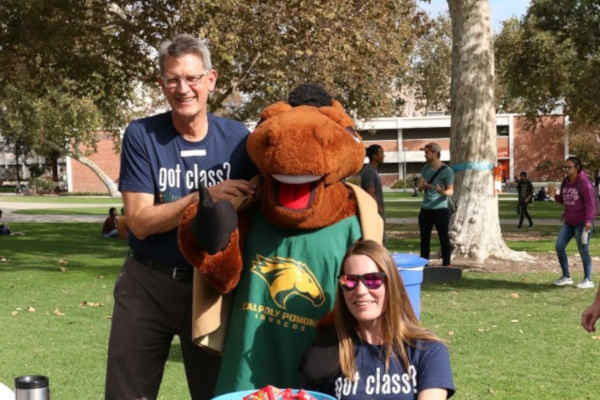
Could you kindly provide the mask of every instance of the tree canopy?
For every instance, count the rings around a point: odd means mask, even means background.
[[[446,111],[450,109],[450,81],[452,57],[452,28],[449,14],[442,14],[430,22],[429,29],[422,35],[418,39],[414,54],[414,60],[411,73],[415,75],[413,82],[417,90],[417,109],[423,108],[427,111]]]
[[[533,0],[523,19],[512,19],[505,22],[502,31],[496,39],[499,80],[503,83],[502,101],[505,111],[525,113],[531,117],[560,111],[569,116],[572,124],[568,132],[570,138],[571,152],[580,155],[595,168],[600,167],[600,158],[587,150],[584,144],[588,139],[600,143],[600,105],[597,100],[597,94],[600,90],[600,25],[599,4],[597,0],[567,0],[559,2],[544,0]],[[577,140],[580,135],[586,135],[586,140]]]
[[[213,66],[220,74],[217,89],[209,100],[211,111],[242,120],[255,120],[265,106],[285,97],[295,85],[309,81],[321,83],[357,117],[391,115],[397,106],[392,95],[400,71],[408,69],[408,58],[416,39],[425,27],[425,14],[417,8],[414,0],[400,0],[392,2],[328,0],[251,0],[242,2],[235,0],[43,0],[4,0],[0,5],[0,61],[4,67],[0,73],[0,133],[6,137],[20,140],[26,150],[42,155],[72,155],[82,145],[93,148],[97,140],[96,131],[103,130],[117,135],[137,112],[148,112],[150,102],[144,100],[156,92],[157,50],[160,43],[178,33],[190,33],[205,39],[211,51]]]

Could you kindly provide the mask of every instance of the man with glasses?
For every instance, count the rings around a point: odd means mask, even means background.
[[[215,89],[218,74],[211,66],[210,54],[205,44],[191,35],[179,35],[160,46],[158,60],[160,71],[158,82],[171,108],[168,112],[132,122],[124,133],[119,184],[127,211],[130,252],[121,269],[114,290],[115,302],[109,343],[105,399],[114,400],[156,399],[173,337],[179,335],[188,385],[193,400],[212,399],[220,361],[219,357],[209,354],[192,342],[192,283],[193,269],[180,252],[177,240],[178,223],[186,208],[200,200],[197,190],[199,182],[206,186],[215,201],[253,193],[255,188],[247,181],[257,172],[246,152],[247,129],[241,123],[215,116],[207,112],[208,95]]]

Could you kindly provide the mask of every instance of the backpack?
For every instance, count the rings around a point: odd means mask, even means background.
[[[594,198],[594,204],[595,210],[594,215],[598,216],[599,214],[600,216],[600,197],[598,191],[592,186],[592,190]],[[581,179],[578,183],[577,187],[577,191],[580,197],[583,198],[581,194]],[[561,191],[562,193],[562,188],[566,180],[567,179],[563,180],[563,185],[561,185]]]
[[[596,216],[600,215],[600,197],[598,191],[592,185],[592,190],[594,195],[594,199],[595,213]],[[578,192],[579,190],[579,184],[578,186]]]

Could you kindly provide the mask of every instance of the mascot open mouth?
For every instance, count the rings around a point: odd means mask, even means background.
[[[275,184],[274,187],[276,200],[280,206],[299,211],[307,209],[311,207],[314,201],[314,193],[318,182],[323,176],[309,175],[293,175],[273,174]]]

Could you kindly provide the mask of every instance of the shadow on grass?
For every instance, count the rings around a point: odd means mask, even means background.
[[[86,223],[21,223],[15,224],[14,229],[26,232],[26,236],[16,236],[2,237],[0,241],[0,255],[8,260],[0,264],[0,272],[12,272],[28,270],[50,271],[57,270],[64,266],[71,270],[78,270],[96,274],[103,272],[116,274],[127,254],[128,246],[125,241],[117,239],[102,239],[101,234],[101,225]],[[58,260],[66,260],[65,266]]]
[[[541,283],[527,280],[517,281],[499,278],[480,278],[474,277],[464,278],[464,276],[461,280],[453,282],[437,283],[423,283],[423,288],[431,292],[446,292],[450,289],[465,290],[504,290],[519,291],[542,292],[561,289],[553,285],[551,281]]]

